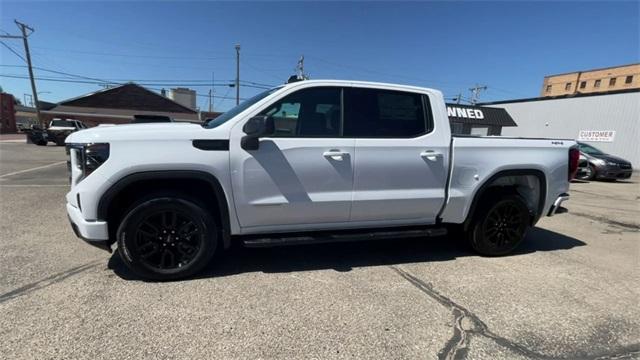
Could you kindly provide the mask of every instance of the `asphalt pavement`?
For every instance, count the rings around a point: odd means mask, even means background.
[[[235,247],[218,257],[199,278],[175,282],[159,283],[141,281],[125,268],[118,256],[86,245],[72,234],[64,208],[67,179],[64,148],[0,142],[0,358],[13,359],[61,358],[122,359],[370,358],[425,359],[635,359],[640,357],[640,187],[636,181],[572,183],[569,213],[544,219],[530,232],[524,244],[513,256],[487,258],[474,255],[454,237],[255,249]]]

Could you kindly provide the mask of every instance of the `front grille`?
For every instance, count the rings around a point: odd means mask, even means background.
[[[65,146],[65,151],[68,158],[66,164],[67,164],[67,168],[69,184],[73,183],[72,182],[71,163],[70,146],[68,145]]]
[[[619,167],[622,169],[631,169],[631,164],[619,164]]]

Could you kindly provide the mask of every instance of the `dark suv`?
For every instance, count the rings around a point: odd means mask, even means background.
[[[632,173],[632,166],[630,162],[619,157],[607,154],[596,148],[585,143],[578,142],[581,157],[580,162],[580,167],[576,178],[582,180],[588,180],[601,179],[606,180],[627,179],[631,177]]]

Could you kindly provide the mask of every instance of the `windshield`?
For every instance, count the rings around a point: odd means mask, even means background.
[[[75,125],[72,121],[66,120],[52,120],[50,126],[63,127],[75,127]]]
[[[605,153],[598,149],[594,147],[583,143],[579,143],[579,150],[589,155],[604,155]]]
[[[234,117],[254,104],[281,88],[282,87],[277,87],[263,92],[256,95],[244,101],[238,105],[224,113],[216,118],[209,121],[202,126],[209,129],[217,127],[221,125]]]

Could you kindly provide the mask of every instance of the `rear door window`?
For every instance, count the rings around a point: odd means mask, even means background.
[[[345,113],[344,136],[349,137],[392,138],[406,138],[415,137],[427,133],[431,127],[427,119],[423,98],[428,99],[425,95],[414,93],[362,88],[345,89]]]

